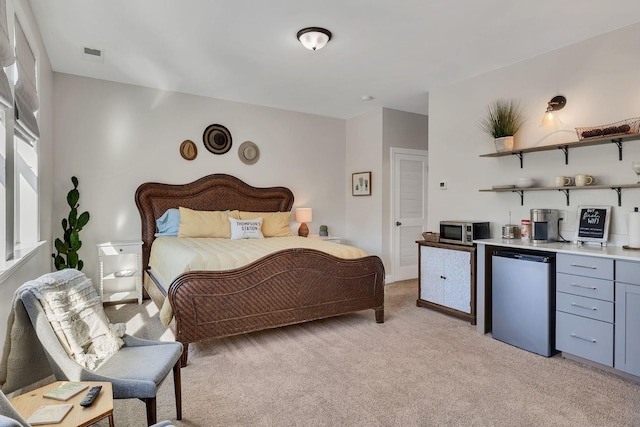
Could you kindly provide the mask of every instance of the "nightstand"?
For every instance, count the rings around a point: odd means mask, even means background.
[[[341,237],[331,236],[325,236],[313,235],[309,235],[308,238],[313,238],[322,240],[326,241],[330,241],[336,243],[341,243],[342,239]]]
[[[100,294],[104,303],[122,302],[126,301],[137,300],[138,304],[142,304],[142,241],[115,241],[98,244],[98,273]]]

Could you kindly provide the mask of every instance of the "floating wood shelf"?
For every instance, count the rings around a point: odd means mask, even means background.
[[[518,157],[520,160],[520,167],[523,168],[523,158],[525,153],[561,150],[565,156],[565,164],[568,164],[568,157],[569,149],[599,145],[603,145],[611,143],[616,144],[618,148],[618,156],[620,161],[622,161],[622,143],[627,141],[640,140],[640,134],[629,134],[625,135],[621,135],[599,138],[594,138],[573,142],[525,148],[516,150],[491,153],[480,155],[480,157],[501,157],[513,155]]]
[[[570,206],[570,191],[577,190],[586,190],[609,189],[616,191],[618,199],[618,206],[621,206],[622,199],[621,197],[622,189],[636,188],[640,188],[640,183],[636,184],[622,184],[600,185],[578,186],[550,187],[530,187],[522,188],[518,187],[508,188],[484,189],[478,190],[481,192],[510,192],[519,193],[521,200],[521,207],[524,202],[524,192],[537,191],[559,191],[565,193],[567,206]]]

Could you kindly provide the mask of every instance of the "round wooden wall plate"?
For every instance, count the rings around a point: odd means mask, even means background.
[[[190,140],[186,140],[181,143],[180,148],[180,153],[183,158],[187,160],[194,160],[197,156],[197,147],[195,143]]]
[[[209,151],[214,154],[223,154],[229,151],[232,145],[232,138],[228,129],[222,125],[216,124],[211,124],[205,130],[203,136],[203,140],[205,147]]]

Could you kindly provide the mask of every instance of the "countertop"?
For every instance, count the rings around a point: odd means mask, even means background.
[[[635,250],[625,249],[620,246],[601,246],[600,244],[584,243],[579,245],[569,242],[533,243],[530,241],[524,241],[520,239],[479,239],[472,241],[479,245],[490,245],[506,247],[544,251],[559,253],[565,253],[619,259],[633,261],[640,261],[640,250]]]

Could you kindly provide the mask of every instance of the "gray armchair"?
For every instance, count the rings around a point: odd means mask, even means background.
[[[145,402],[148,426],[156,423],[156,394],[159,387],[171,370],[173,370],[177,419],[182,419],[180,362],[183,346],[178,342],[166,342],[146,340],[127,335],[121,337],[126,344],[103,363],[94,371],[87,370],[70,357],[60,343],[50,323],[40,302],[32,292],[22,292],[20,297],[57,380],[78,381],[104,381],[111,382],[115,399],[137,398]]]
[[[26,421],[15,409],[7,398],[1,390],[0,393],[0,427],[30,427]]]

